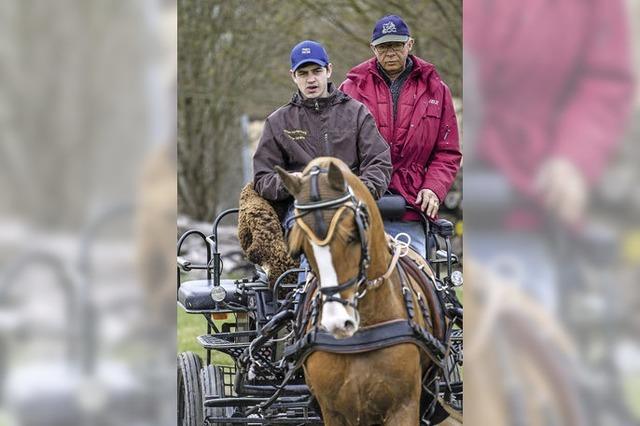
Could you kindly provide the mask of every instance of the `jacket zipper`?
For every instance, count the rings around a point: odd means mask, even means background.
[[[387,89],[388,104],[390,108],[391,127],[393,130],[392,136],[392,140],[395,144],[396,138],[396,131],[395,124],[396,118],[394,113],[394,109],[393,100],[391,92],[390,87],[387,87],[388,91]],[[400,97],[398,95],[398,101]]]
[[[386,84],[383,78],[377,73],[373,73],[374,78],[378,78],[387,89],[386,92],[388,103],[390,107],[390,116],[391,128],[393,131],[391,138],[392,140],[386,142],[391,146],[395,140],[395,118],[393,112],[393,101],[390,88]]]
[[[325,146],[324,148],[325,156],[330,156],[331,154],[329,151],[328,135],[325,131],[324,133],[324,138]],[[319,104],[317,98],[314,103],[314,107],[317,113],[318,111],[319,113]]]
[[[446,126],[446,131],[444,136],[443,139],[443,140],[447,141],[446,140],[450,132],[450,127],[448,126]]]

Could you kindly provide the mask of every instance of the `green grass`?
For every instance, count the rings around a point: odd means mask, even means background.
[[[637,373],[628,377],[624,381],[625,393],[627,405],[630,409],[636,419],[640,419],[640,377]]]
[[[207,333],[206,319],[200,314],[188,314],[178,307],[177,310],[177,347],[178,353],[187,351],[191,351],[197,354],[202,358],[203,362],[206,362],[206,352],[201,346],[196,339],[196,337]],[[213,350],[212,355],[212,364],[233,365],[232,358],[225,354]],[[224,321],[215,321],[219,327]]]

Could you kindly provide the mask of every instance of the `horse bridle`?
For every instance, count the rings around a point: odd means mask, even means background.
[[[353,211],[360,241],[361,251],[358,275],[334,287],[319,288],[320,293],[325,296],[324,300],[336,302],[357,309],[357,301],[365,295],[366,289],[360,291],[361,284],[366,282],[366,272],[370,261],[369,250],[366,236],[366,232],[369,226],[369,215],[367,207],[363,202],[357,199],[350,186],[345,182],[344,192],[335,198],[326,200],[321,199],[318,180],[320,174],[329,172],[327,170],[314,165],[309,171],[310,181],[310,201],[305,203],[294,202],[295,209],[301,212],[294,217],[297,223],[309,238],[320,246],[329,244],[342,214],[347,208]],[[358,286],[354,303],[334,295],[357,285]],[[337,209],[328,228],[321,213],[328,209]],[[315,223],[315,232],[301,218],[310,213],[314,213]],[[325,236],[322,240],[318,237],[318,233]]]

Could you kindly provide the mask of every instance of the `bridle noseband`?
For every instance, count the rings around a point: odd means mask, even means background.
[[[360,291],[361,285],[366,282],[366,272],[370,262],[369,251],[366,232],[369,227],[369,213],[366,204],[357,199],[350,186],[345,182],[344,192],[336,197],[325,201],[321,199],[319,188],[319,175],[329,170],[314,166],[309,172],[310,180],[310,202],[304,203],[294,202],[295,209],[301,212],[294,217],[296,222],[313,242],[321,246],[328,245],[331,241],[339,220],[343,212],[349,209],[353,211],[360,241],[361,251],[358,275],[337,286],[319,289],[320,293],[325,296],[324,301],[332,301],[357,308],[357,301],[365,295],[366,289]],[[334,295],[357,285],[358,287],[354,303]],[[328,209],[333,209],[337,210],[332,219],[328,229],[321,212]],[[315,232],[301,219],[309,213],[313,213],[316,220]],[[324,237],[320,239],[317,234]]]

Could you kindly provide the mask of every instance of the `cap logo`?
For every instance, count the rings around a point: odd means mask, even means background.
[[[311,53],[311,49],[309,48],[302,48],[301,51],[302,54],[309,54]]]
[[[390,21],[383,24],[382,33],[384,34],[393,33],[397,32],[395,24],[391,21]]]

